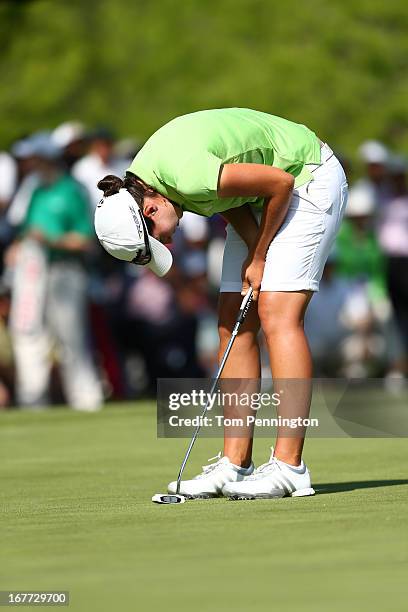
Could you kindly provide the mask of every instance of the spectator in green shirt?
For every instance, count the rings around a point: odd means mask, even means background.
[[[336,242],[336,271],[340,276],[365,283],[367,287],[369,297],[374,302],[385,297],[386,293],[385,272],[385,260],[376,237],[374,226],[375,202],[373,193],[365,188],[355,187],[350,193],[346,210],[346,217],[341,226]]]
[[[54,162],[44,158],[39,161],[39,169],[42,179],[42,183],[33,193],[27,214],[22,227],[23,234],[34,235],[46,245],[51,261],[68,258],[80,258],[91,247],[93,236],[93,229],[90,216],[89,203],[82,187],[70,175],[66,173]]]
[[[37,169],[41,183],[33,192],[27,213],[21,229],[21,240],[18,246],[12,301],[12,330],[17,372],[17,397],[20,404],[30,407],[47,403],[47,396],[51,363],[49,357],[52,344],[57,345],[63,385],[67,401],[74,409],[91,411],[100,408],[102,399],[101,388],[92,359],[87,336],[88,330],[87,307],[87,276],[84,264],[84,255],[92,246],[92,229],[89,204],[82,187],[67,174],[59,162],[59,153],[50,141],[45,141],[37,152]]]

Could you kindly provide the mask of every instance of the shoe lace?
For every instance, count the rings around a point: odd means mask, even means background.
[[[209,465],[202,466],[202,473],[198,474],[194,479],[198,479],[206,477],[210,474],[209,473],[213,472],[224,464],[222,455],[221,450],[216,456],[209,459],[208,458],[208,462],[215,461],[216,462]]]
[[[262,464],[255,469],[251,476],[248,477],[248,479],[253,480],[258,478],[260,474],[264,475],[271,472],[272,472],[279,468],[276,462],[273,457],[269,461],[263,464]]]

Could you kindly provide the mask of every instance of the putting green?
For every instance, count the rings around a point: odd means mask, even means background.
[[[0,590],[70,590],[70,611],[126,612],[135,610],[262,611],[273,608],[288,611],[374,611],[386,608],[394,612],[407,610],[408,532],[408,445],[405,439],[309,439],[305,455],[313,476],[313,483],[319,494],[311,498],[233,502],[223,499],[166,506],[151,504],[151,494],[165,491],[167,482],[175,477],[188,440],[156,440],[154,404],[141,404],[112,406],[97,414],[79,414],[62,408],[34,414],[14,411],[0,415],[1,520],[0,525]],[[189,476],[219,450],[220,440],[203,439],[198,441],[186,471]],[[259,439],[256,445],[255,463],[266,461],[269,452],[267,439]]]

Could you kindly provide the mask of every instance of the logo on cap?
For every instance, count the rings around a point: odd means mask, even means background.
[[[143,229],[140,222],[139,217],[138,217],[136,212],[132,206],[129,206],[132,216],[137,228],[139,234],[139,238],[142,238],[144,234]]]

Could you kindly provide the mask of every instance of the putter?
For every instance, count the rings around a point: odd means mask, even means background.
[[[194,432],[180,468],[177,480],[176,494],[155,494],[152,498],[153,502],[161,504],[169,504],[184,503],[187,498],[180,494],[180,488],[183,472],[201,428],[202,420],[208,410],[209,400],[206,403],[198,424]],[[246,317],[252,301],[252,288],[250,288],[243,299],[239,311],[231,336],[224,354],[221,361],[215,378],[209,394],[209,398],[213,395],[218,383],[228,357],[240,327]]]

